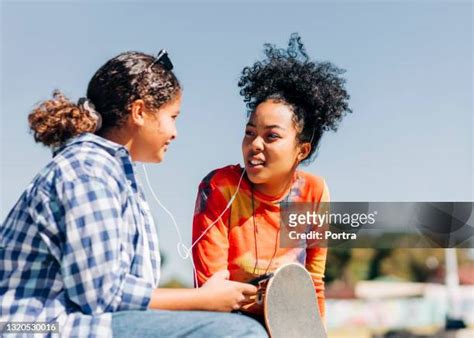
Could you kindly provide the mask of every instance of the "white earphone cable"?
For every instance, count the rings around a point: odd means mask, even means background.
[[[188,249],[183,242],[182,236],[176,221],[173,215],[160,201],[152,188],[145,165],[143,163],[142,166],[146,183],[154,199],[157,203],[167,214],[170,218],[177,233],[179,242],[177,244],[177,250],[180,257],[184,260],[191,257],[191,262],[193,267],[194,277],[194,284],[197,288],[197,274],[194,262],[191,253],[193,248],[210,229],[221,219],[225,212],[229,209],[233,202],[236,196],[239,191],[242,180],[245,173],[245,168],[243,169],[235,192],[230,199],[224,209],[221,213],[201,234],[191,245]]]

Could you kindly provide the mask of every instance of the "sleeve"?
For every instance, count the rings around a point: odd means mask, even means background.
[[[61,200],[65,210],[65,238],[61,263],[61,271],[68,299],[79,307],[84,314],[94,314],[126,310],[145,310],[150,300],[153,288],[152,284],[141,278],[129,273],[130,258],[123,246],[121,238],[121,232],[127,226],[122,217],[122,207],[120,192],[111,188],[103,178],[82,177],[74,181],[64,183],[61,195]]]
[[[327,248],[315,246],[307,250],[306,255],[306,268],[310,274],[314,285],[317,296],[318,304],[321,316],[325,323],[325,300],[324,291],[325,287],[324,282],[324,275],[326,262],[327,252]],[[329,202],[330,200],[329,189],[324,181],[324,189],[321,197],[320,202]]]
[[[222,214],[228,202],[218,189],[205,180],[200,185],[198,191],[193,221],[193,256],[197,277],[198,286],[200,286],[217,271],[228,269],[228,252],[229,248],[228,229],[224,221],[229,218],[229,210]]]

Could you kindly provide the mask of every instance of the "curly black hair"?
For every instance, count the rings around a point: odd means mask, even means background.
[[[344,115],[352,112],[348,104],[349,96],[344,86],[346,81],[341,76],[345,71],[328,62],[321,62],[311,61],[298,34],[294,32],[290,38],[287,49],[282,49],[268,43],[264,44],[266,59],[258,61],[251,66],[244,68],[238,85],[241,89],[240,94],[244,97],[249,115],[254,111],[259,104],[267,100],[273,100],[287,104],[291,107],[294,113],[294,120],[298,129],[298,142],[311,142],[311,151],[304,162],[309,162],[314,159],[320,140],[324,131],[331,130],[336,131],[338,124]]]

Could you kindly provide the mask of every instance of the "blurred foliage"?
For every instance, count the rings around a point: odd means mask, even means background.
[[[444,261],[445,249],[408,249],[404,248],[396,249],[365,249],[329,248],[326,265],[325,280],[328,285],[335,281],[341,281],[346,285],[354,285],[361,280],[371,280],[384,279],[417,282],[444,282]],[[459,266],[468,265],[473,265],[473,256],[469,257],[468,249],[457,249],[457,254]],[[170,279],[163,287],[186,287],[186,285],[177,279]],[[162,251],[162,268],[166,261],[166,256]]]
[[[328,252],[326,268],[326,275],[325,279],[328,284],[336,280],[342,281],[349,285],[353,285],[360,280],[390,279],[417,282],[443,282],[444,274],[444,257],[445,253],[444,249],[408,249],[404,248],[398,249],[352,249],[330,248]],[[459,265],[472,263],[472,257],[469,257],[468,249],[456,249]]]

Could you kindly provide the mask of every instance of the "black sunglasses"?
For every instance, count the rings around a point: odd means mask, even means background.
[[[162,49],[157,55],[155,59],[152,64],[150,64],[149,68],[150,70],[155,63],[160,63],[158,64],[162,65],[165,70],[170,71],[173,69],[173,65],[170,59],[166,50],[164,49]]]

